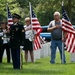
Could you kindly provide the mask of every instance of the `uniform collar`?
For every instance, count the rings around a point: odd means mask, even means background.
[[[14,23],[14,25],[17,25],[17,23]]]

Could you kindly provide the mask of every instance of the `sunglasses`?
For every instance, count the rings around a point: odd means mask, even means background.
[[[24,21],[26,22],[30,22],[30,20],[28,21]]]

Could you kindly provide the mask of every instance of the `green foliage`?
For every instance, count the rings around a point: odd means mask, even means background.
[[[31,2],[33,8],[39,20],[41,25],[48,25],[51,20],[53,20],[53,14],[55,11],[59,11],[62,15],[62,9],[61,11],[62,5],[61,7],[62,0],[4,0],[0,0],[0,21],[8,19],[7,18],[6,3],[8,3],[11,13],[15,13],[13,12],[20,14],[22,17],[21,21],[24,23],[24,19],[29,16],[30,16],[29,7],[29,2]],[[65,9],[66,10],[69,17],[73,25],[74,23],[75,25],[75,16],[74,18],[75,12],[75,0],[63,0],[64,1],[64,5]]]

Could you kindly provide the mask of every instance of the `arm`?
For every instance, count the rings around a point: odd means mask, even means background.
[[[25,38],[25,31],[23,26],[20,28],[22,28],[21,30],[21,34],[22,36],[21,35],[23,42]]]
[[[26,27],[25,25],[24,30],[27,31],[32,29],[31,26],[27,28]]]
[[[53,21],[52,20],[49,24],[49,28],[48,26],[47,31],[51,32],[56,29],[62,27],[59,25],[52,26]]]
[[[47,29],[47,31],[51,32],[56,29],[61,28],[61,26],[60,25],[56,25],[52,27]]]
[[[25,28],[25,31],[31,30],[31,28]]]
[[[56,30],[56,26],[52,26],[52,20],[49,24],[49,28],[48,26],[47,31],[52,32],[55,28]]]
[[[24,27],[22,25],[21,29],[22,27],[21,32],[21,45],[23,46],[24,45],[25,33]]]
[[[52,32],[55,28],[56,30],[56,26],[53,27],[49,28],[48,27],[47,31]]]

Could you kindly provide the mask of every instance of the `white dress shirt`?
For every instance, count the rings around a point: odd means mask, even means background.
[[[31,42],[34,37],[34,34],[37,33],[33,30],[32,29],[25,31],[25,36],[27,40],[28,38]],[[27,25],[24,26],[25,30],[26,30],[26,29],[31,27],[31,25],[27,26]]]

